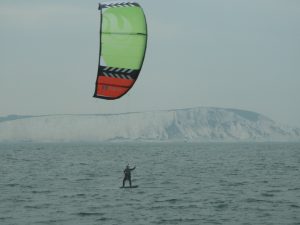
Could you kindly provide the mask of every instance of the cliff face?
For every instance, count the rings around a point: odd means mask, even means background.
[[[182,140],[193,141],[300,141],[300,129],[280,125],[268,118],[260,114],[253,112],[234,109],[228,109],[200,107],[188,109],[148,112],[105,115],[59,115],[37,116],[33,117],[27,116],[10,116],[0,118],[0,142],[7,141],[25,141],[48,142],[95,141],[126,140],[180,141]]]

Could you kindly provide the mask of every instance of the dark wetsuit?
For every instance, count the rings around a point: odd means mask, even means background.
[[[131,171],[135,169],[135,167],[132,168],[126,167],[124,171],[123,188],[125,185],[125,181],[128,180],[131,188],[132,185],[131,180]]]

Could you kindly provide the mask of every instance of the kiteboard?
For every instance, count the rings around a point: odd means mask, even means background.
[[[121,186],[120,188],[137,188],[139,186],[137,185],[134,185],[130,186],[123,186],[125,187]]]

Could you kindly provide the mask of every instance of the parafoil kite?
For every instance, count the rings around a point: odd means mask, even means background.
[[[95,90],[94,97],[111,100],[117,99],[124,95],[129,91],[136,81],[141,70],[145,55],[147,40],[147,28],[146,19],[143,10],[139,4],[135,2],[114,2],[99,4],[100,16],[100,43],[99,58],[98,71]]]

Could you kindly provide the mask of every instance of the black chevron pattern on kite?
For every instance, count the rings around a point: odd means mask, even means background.
[[[101,8],[109,8],[124,7],[130,7],[139,6],[138,3],[132,2],[119,2],[117,3],[109,3],[103,4],[102,3]]]
[[[107,72],[122,73],[126,74],[130,74],[136,71],[136,70],[131,69],[121,68],[111,67],[101,66],[102,71]]]
[[[138,74],[138,70],[135,70],[123,68],[118,68],[112,67],[100,66],[99,70],[100,74],[98,75],[103,76],[116,78],[123,79],[134,80],[136,79]]]
[[[112,73],[103,72],[103,76],[115,78],[124,79],[130,80],[134,80],[131,75],[120,74],[116,74]]]

